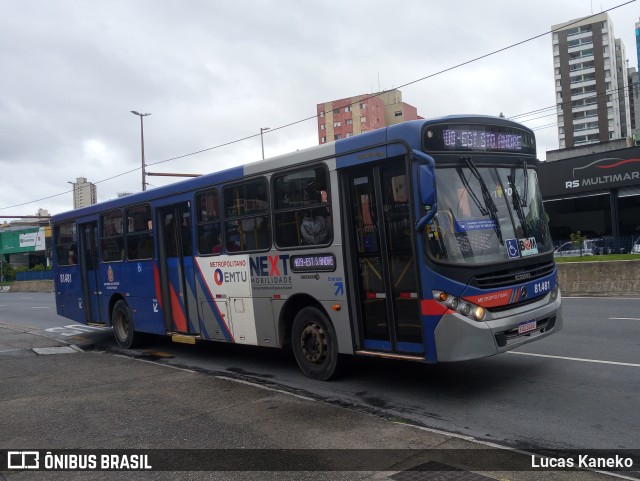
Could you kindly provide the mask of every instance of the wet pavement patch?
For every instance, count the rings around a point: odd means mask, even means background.
[[[58,347],[53,347],[31,348],[36,354],[41,355],[67,354],[77,353],[79,351],[69,346],[62,346]]]
[[[144,360],[157,361],[164,359],[172,359],[175,357],[173,354],[165,352],[152,350],[144,350],[139,354],[132,355],[136,359],[140,359]]]

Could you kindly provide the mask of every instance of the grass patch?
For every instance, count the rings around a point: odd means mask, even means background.
[[[632,260],[640,260],[640,254],[608,254],[606,255],[599,255],[569,257],[555,257],[556,263],[583,262],[596,262],[609,261]]]

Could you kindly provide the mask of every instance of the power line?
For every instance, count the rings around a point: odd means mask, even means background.
[[[552,115],[557,115],[557,108],[571,105],[576,101],[568,100],[554,105],[524,113],[508,117],[508,119],[513,120],[518,119],[519,122],[527,122]],[[609,95],[615,93],[619,93],[622,89],[618,87],[615,87],[611,89],[582,99],[580,100],[592,99],[596,99],[601,96]],[[537,113],[542,113],[549,110],[553,110],[555,111],[551,114],[524,120],[520,119],[521,117],[525,117],[529,115],[533,115]],[[632,87],[639,85],[639,83],[628,83],[627,89],[631,92]],[[594,103],[589,105],[595,105]]]
[[[598,13],[583,17],[570,23],[564,24],[557,29],[553,29],[488,53],[457,64],[428,75],[400,85],[392,89],[382,91],[360,99],[348,105],[354,105],[358,103],[401,88],[409,86],[479,61],[519,46],[575,24],[596,16],[635,2],[637,0],[630,0],[623,3]],[[245,137],[192,152],[159,161],[146,164],[148,166],[157,165],[210,151],[224,147],[258,137],[261,134],[254,134]],[[311,116],[270,129],[269,132],[280,130],[305,122],[319,118],[319,113]],[[0,210],[26,205],[68,194],[70,191],[60,193],[28,202],[0,208]],[[139,170],[143,167],[139,167],[93,183],[95,184],[102,183],[128,174]],[[540,110],[545,110],[552,107],[548,107]]]

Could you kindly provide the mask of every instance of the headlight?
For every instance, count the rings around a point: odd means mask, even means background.
[[[449,309],[457,312],[475,321],[483,321],[486,315],[486,309],[483,307],[440,291],[433,291],[433,296],[435,300]]]
[[[559,287],[556,283],[556,285],[552,290],[550,294],[550,297],[552,301],[555,301],[557,299],[559,291]]]
[[[473,317],[474,317],[476,321],[481,321],[483,320],[486,313],[486,309],[480,306],[477,306],[473,311]]]

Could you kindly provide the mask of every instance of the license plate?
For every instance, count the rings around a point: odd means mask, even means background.
[[[522,334],[535,330],[537,326],[537,321],[535,320],[530,320],[532,321],[527,321],[519,324],[518,327],[518,334]]]

